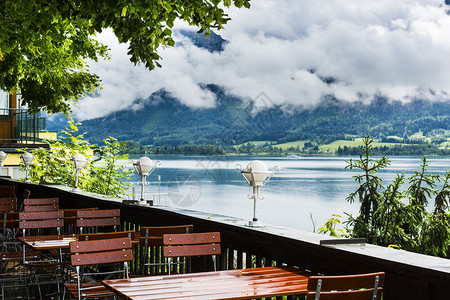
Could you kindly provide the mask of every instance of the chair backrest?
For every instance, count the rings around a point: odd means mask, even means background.
[[[141,246],[163,246],[163,242],[162,238],[164,234],[178,234],[193,233],[193,225],[178,225],[176,226],[167,226],[145,227],[140,227],[140,242]]]
[[[15,188],[15,186],[0,186],[0,198],[9,198],[16,197]]]
[[[382,295],[385,273],[383,272],[376,273],[352,275],[332,276],[309,276],[307,288],[308,292],[306,300],[340,300],[338,299],[347,300],[374,300],[381,299]]]
[[[79,230],[82,235],[84,228],[88,228],[109,227],[113,227],[115,232],[116,231],[120,230],[120,209],[106,209],[102,210],[89,210],[77,211],[77,219],[76,224]]]
[[[51,211],[55,211],[59,209],[59,198],[27,198],[29,199],[24,199],[24,212]]]
[[[59,210],[64,212],[64,217],[67,218],[72,218],[70,217],[76,218],[77,216],[77,212],[80,211],[87,211],[96,210],[99,208],[95,207],[91,207],[93,208],[84,208],[66,209],[59,209]]]
[[[13,197],[15,198],[0,198],[0,212],[12,212],[17,211],[17,198]]]
[[[163,234],[178,234],[193,233],[193,225],[177,225],[175,226],[167,226],[145,227],[140,227],[140,240],[141,254],[142,252],[140,263],[140,275],[164,273],[164,269],[167,264],[163,262],[161,255],[163,244]]]
[[[100,233],[95,233],[79,234],[78,240],[81,241],[95,240],[106,239],[114,239],[128,237],[133,241],[136,239],[137,232],[135,231],[120,231],[116,232]]]
[[[63,212],[59,211],[40,211],[36,212],[19,212],[19,228],[23,230],[23,235],[26,236],[26,230],[37,229],[56,228],[59,235],[61,230],[64,225]]]
[[[88,293],[92,297],[105,297],[109,292],[100,284],[96,286],[92,286],[92,279],[100,275],[103,277],[117,275],[127,278],[129,277],[128,262],[133,260],[132,241],[128,236],[123,238],[103,239],[98,240],[78,241],[71,242],[69,248],[71,253],[70,264],[76,268],[77,280],[77,289],[78,299],[89,297],[83,294]],[[123,263],[123,267],[118,269],[114,268],[101,269],[101,272],[98,272],[100,265],[117,264]],[[89,284],[83,288],[84,279],[82,279],[83,275],[89,278]],[[85,270],[81,272],[80,267],[86,266]]]
[[[79,266],[103,264],[122,262],[127,262],[133,260],[132,243],[130,237],[125,237],[123,238],[118,238],[97,240],[79,241],[75,241],[71,242],[69,247],[72,254],[71,257],[71,266]]]
[[[170,274],[170,270],[171,258],[178,257],[205,256],[212,256],[214,266],[214,270],[216,270],[216,255],[221,254],[220,239],[220,232],[207,232],[205,233],[174,234],[167,234],[163,235],[163,256],[169,259],[169,276]]]

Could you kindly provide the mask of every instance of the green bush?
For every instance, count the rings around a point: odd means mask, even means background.
[[[124,194],[129,185],[127,182],[131,177],[133,170],[124,168],[126,160],[128,160],[128,154],[121,154],[125,148],[126,143],[117,141],[117,139],[110,137],[104,140],[105,145],[99,148],[97,148],[84,139],[84,134],[78,134],[78,124],[75,124],[73,120],[68,121],[69,127],[64,130],[58,140],[48,140],[45,142],[49,145],[49,149],[39,148],[30,151],[35,157],[30,167],[29,179],[35,183],[57,183],[72,187],[75,185],[75,170],[71,163],[71,159],[75,154],[80,153],[86,157],[88,162],[85,167],[81,170],[78,183],[78,188],[85,191],[97,193],[110,196],[119,196]],[[94,151],[98,151],[101,155],[100,160],[94,159]]]

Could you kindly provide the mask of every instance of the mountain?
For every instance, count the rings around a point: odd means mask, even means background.
[[[146,99],[136,100],[132,107],[140,107],[135,110],[122,110],[101,118],[83,121],[80,130],[88,132],[86,136],[91,142],[98,143],[106,137],[110,135],[122,140],[133,140],[145,145],[184,144],[232,144],[237,143],[258,137],[264,139],[281,138],[283,133],[291,128],[291,117],[277,109],[271,109],[252,116],[253,105],[233,96],[228,95],[220,87],[213,85],[208,85],[203,87],[214,93],[218,99],[216,107],[204,109],[194,109],[183,105],[169,93],[164,90],[160,90]]]
[[[450,132],[450,101],[442,102],[431,102],[417,99],[407,103],[390,100],[380,97],[368,104],[359,102],[351,103],[343,103],[331,96],[325,97],[320,104],[313,108],[270,106],[270,99],[262,92],[255,101],[268,107],[255,107],[253,102],[227,94],[222,87],[215,85],[202,85],[201,88],[207,89],[216,95],[217,104],[214,108],[194,109],[183,105],[169,93],[162,88],[145,99],[136,99],[129,109],[115,112],[102,118],[83,121],[80,129],[92,143],[102,144],[102,140],[110,136],[123,140],[131,140],[147,145],[219,144],[224,145],[240,144],[249,141],[261,140],[276,141],[280,143],[307,139],[311,140],[324,139],[330,141],[346,134],[350,135],[365,136],[369,134],[373,137],[380,138],[391,136],[408,137],[420,131],[424,134],[446,130]],[[194,31],[180,30],[179,33],[190,39],[195,46],[204,48],[211,52],[223,51],[227,41],[212,31],[209,37]],[[47,129],[60,131],[68,126],[65,116],[50,116],[47,122]],[[327,84],[334,82],[336,78],[320,78]],[[309,71],[315,74],[315,69]]]
[[[224,50],[224,47],[227,43],[227,41],[223,39],[220,35],[218,35],[212,31],[211,31],[209,36],[206,37],[202,31],[202,33],[198,33],[194,31],[188,30],[178,30],[178,33],[190,39],[195,46],[206,49],[210,52],[220,52]]]
[[[224,145],[238,144],[254,140],[266,140],[282,142],[348,134],[360,136],[370,135],[374,137],[401,136],[409,136],[421,130],[425,136],[428,132],[439,130],[450,130],[450,102],[431,102],[420,100],[404,103],[378,98],[369,104],[358,103],[343,103],[332,97],[326,98],[316,108],[304,109],[296,107],[283,107],[255,108],[254,104],[228,94],[220,87],[215,85],[202,86],[216,95],[217,104],[214,108],[194,109],[183,105],[169,93],[163,89],[153,94],[146,99],[137,99],[132,107],[140,108],[118,111],[101,118],[83,121],[80,129],[92,143],[100,143],[105,138],[112,136],[121,140],[131,140],[147,145],[217,144]],[[263,93],[259,97],[266,97]]]

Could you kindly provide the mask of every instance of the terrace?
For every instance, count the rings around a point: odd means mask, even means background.
[[[120,209],[123,230],[134,230],[142,226],[193,224],[196,232],[216,231],[221,233],[222,254],[218,262],[218,269],[221,270],[285,264],[314,272],[328,275],[337,274],[351,274],[384,271],[387,275],[384,287],[384,299],[447,299],[450,294],[450,260],[371,245],[359,240],[334,240],[327,236],[274,226],[269,226],[258,229],[244,226],[244,220],[220,215],[213,215],[171,207],[144,207],[122,203],[122,199],[114,199],[86,193],[73,193],[68,187],[27,184],[13,180],[0,178],[0,185],[15,185],[18,196],[26,189],[30,190],[32,197],[58,197],[62,208],[98,207],[100,209]],[[203,270],[203,260],[192,266],[194,270]]]

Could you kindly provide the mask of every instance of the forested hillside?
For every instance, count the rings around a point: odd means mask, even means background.
[[[272,141],[278,143],[284,143],[299,140],[314,140],[321,139],[323,143],[329,143],[349,135],[362,137],[368,135],[381,140],[388,140],[395,136],[407,139],[418,132],[422,134],[421,138],[431,134],[435,137],[440,135],[443,143],[446,140],[450,126],[450,102],[432,102],[417,100],[404,104],[379,98],[368,105],[361,103],[342,103],[333,98],[326,99],[317,107],[310,109],[303,109],[299,107],[272,107],[255,111],[252,102],[242,100],[227,94],[223,89],[214,85],[205,85],[204,88],[216,94],[217,104],[215,108],[201,109],[193,109],[183,105],[163,89],[147,98],[136,100],[134,107],[140,107],[136,110],[122,110],[101,118],[83,121],[81,130],[86,132],[86,136],[92,143],[99,143],[110,135],[122,140],[131,140],[144,145],[174,145],[199,144],[232,145],[240,144],[250,141]]]

